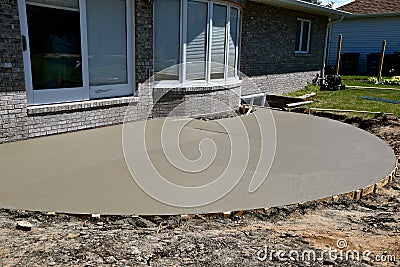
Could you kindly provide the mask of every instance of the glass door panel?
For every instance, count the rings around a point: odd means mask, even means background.
[[[90,86],[117,84],[127,84],[127,52],[126,19],[126,2],[123,0],[86,0],[87,12],[88,51],[89,65],[89,82]]]
[[[31,4],[27,4],[26,8],[29,38],[32,81],[33,90],[54,89],[70,88],[83,86],[82,69],[80,23],[80,15],[77,0],[71,7],[59,6],[57,1],[46,1],[52,4],[40,5],[37,0]]]
[[[128,5],[130,0],[86,0],[86,15],[88,55],[89,85],[90,99],[130,95],[133,91],[132,84],[129,79],[128,70],[131,64],[129,48],[131,46],[130,35],[129,18],[127,15]]]
[[[179,80],[179,71],[180,35],[180,0],[156,0],[154,3],[154,64],[155,80]]]
[[[225,44],[227,13],[227,6],[215,4],[213,6],[212,30],[211,53],[211,79],[224,79],[225,59]]]
[[[206,2],[188,1],[187,14],[187,31],[186,64],[186,70],[187,80],[205,80],[206,59],[207,39],[207,23],[208,5]]]
[[[237,60],[238,50],[238,25],[239,13],[238,9],[234,8],[231,8],[230,12],[230,31],[228,43],[229,43],[228,64],[229,68],[228,69],[228,77],[235,77],[237,72],[237,64],[238,58]]]

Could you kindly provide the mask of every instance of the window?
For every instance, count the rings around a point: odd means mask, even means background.
[[[154,6],[154,11],[157,16],[154,16],[154,58],[155,62],[154,71],[156,75],[156,79],[163,80],[179,80],[179,70],[177,66],[180,61],[180,0],[164,0],[162,1],[155,1]]]
[[[205,65],[206,58],[207,46],[207,23],[208,5],[206,2],[190,1],[187,2],[187,28],[186,51],[186,62],[190,64],[188,64],[186,70],[186,80],[205,80],[206,63]]]
[[[227,18],[227,6],[216,4],[214,4],[213,7],[212,36],[211,49],[211,79],[224,79],[225,47],[226,42],[225,37]]]
[[[155,80],[159,82],[169,80],[182,83],[193,82],[225,81],[229,78],[237,79],[238,75],[240,15],[240,9],[230,4],[199,0],[155,0],[154,19],[154,60]]]
[[[264,107],[265,105],[265,94],[256,94],[252,95],[246,95],[241,97],[242,101],[240,102],[250,105],[259,106]]]
[[[126,25],[126,5],[124,0],[86,0],[87,6],[86,16],[87,20],[88,48],[89,70],[89,84],[92,86],[116,84],[127,84],[127,38],[125,29]]]
[[[81,59],[81,48],[80,19],[78,3],[76,1],[58,8],[53,8],[45,6],[29,5],[26,7],[29,24],[30,48],[30,54],[33,90],[41,90],[53,88],[56,89],[62,88],[83,87]]]
[[[131,0],[31,0],[27,1],[19,0],[18,3],[21,16],[21,31],[26,41],[26,49],[23,54],[25,71],[25,76],[27,87],[28,104],[44,104],[66,102],[129,95],[133,93],[132,55],[131,12],[127,12],[131,7]]]
[[[295,53],[309,53],[310,51],[310,45],[311,25],[311,20],[297,19],[296,32],[296,38]]]
[[[237,74],[237,68],[238,68],[237,64],[239,55],[238,46],[239,38],[238,40],[239,32],[239,10],[235,8],[231,8],[230,11],[230,31],[228,43],[229,48],[228,57],[228,64],[230,68],[228,68],[228,76],[231,77],[235,77]]]

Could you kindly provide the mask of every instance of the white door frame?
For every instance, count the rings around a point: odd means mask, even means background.
[[[133,0],[126,0],[127,32],[127,69],[128,83],[117,85],[89,86],[88,54],[87,39],[86,6],[86,0],[79,0],[81,40],[82,70],[82,77],[83,87],[33,90],[30,53],[29,36],[26,9],[26,0],[18,0],[18,8],[19,12],[21,33],[24,44],[23,58],[24,66],[24,72],[27,100],[28,105],[52,104],[64,102],[69,102],[116,96],[130,95],[134,93],[135,89],[134,80],[135,82],[135,69],[133,64],[135,55],[135,27],[133,27],[135,19],[134,15],[135,11]]]

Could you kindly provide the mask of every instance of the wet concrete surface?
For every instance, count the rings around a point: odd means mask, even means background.
[[[222,198],[210,204],[196,207],[176,207],[161,203],[144,192],[133,179],[124,158],[121,125],[47,137],[0,145],[0,206],[4,208],[61,212],[70,213],[129,214],[151,215],[204,213],[262,208],[285,205],[323,198],[353,191],[375,183],[387,176],[394,168],[396,164],[395,155],[388,145],[378,138],[364,131],[345,124],[323,118],[298,114],[273,111],[273,116],[276,127],[276,152],[272,166],[264,182],[254,193],[249,193],[249,188],[262,147],[267,150],[268,156],[275,142],[274,134],[261,137],[259,129],[254,122],[254,115],[224,119],[222,125],[229,124],[233,132],[224,130],[218,121],[190,121],[181,132],[179,139],[182,152],[187,158],[194,160],[199,157],[199,143],[206,138],[213,140],[217,149],[213,164],[200,172],[190,173],[174,168],[166,161],[160,141],[160,132],[164,122],[161,118],[147,121],[145,134],[148,156],[162,175],[171,182],[185,186],[199,186],[207,184],[222,173],[229,162],[228,157],[232,140],[244,144],[242,150],[249,148],[249,161],[245,169],[241,169],[242,161],[234,162],[232,171],[243,172],[243,177],[234,189]],[[147,156],[140,152],[130,151],[129,159],[140,172],[134,174],[151,177],[155,173],[145,167]],[[134,137],[141,137],[144,122],[129,123],[130,142],[126,145],[132,147],[137,142],[144,142]],[[246,125],[248,136],[240,131],[235,132],[235,125],[241,128],[242,123]],[[213,147],[206,146],[206,152],[212,153]],[[173,128],[175,124],[171,122],[168,126]],[[176,194],[175,199],[179,200],[180,196]]]

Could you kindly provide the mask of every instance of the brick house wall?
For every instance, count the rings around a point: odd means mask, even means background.
[[[135,60],[136,64],[135,69],[136,82],[139,84],[146,82],[153,74],[153,0],[135,0]]]
[[[216,107],[205,105],[205,99],[211,98],[233,108],[237,106],[241,92],[254,86],[240,85],[233,85],[227,88],[210,87],[206,88],[186,88],[180,91],[174,90],[162,98],[152,113],[150,109],[159,97],[152,89],[151,84],[144,83],[153,75],[153,1],[135,0],[135,69],[136,95],[127,97],[84,101],[69,103],[34,106],[27,107],[20,27],[17,0],[0,0],[0,143],[8,142],[30,138],[122,123],[127,106],[131,104],[129,120],[141,120],[151,116],[163,116],[180,103],[185,102],[185,111],[183,115],[188,116],[210,112],[220,112]],[[256,3],[239,1],[242,7],[241,70],[265,92],[278,93],[299,89],[311,80],[319,70],[321,66],[326,18]],[[294,56],[294,49],[296,22],[298,17],[312,20],[311,54],[306,56]]]
[[[0,3],[0,126],[0,143],[8,142],[26,138],[28,134],[26,98],[23,61],[22,56],[22,46],[21,42],[19,18],[17,4],[17,0],[2,0]]]
[[[174,116],[195,116],[213,113],[228,113],[238,106],[240,99],[242,84],[241,80],[239,82],[223,86],[201,87],[184,88],[164,89],[159,88],[153,91],[153,102],[156,103],[152,113],[153,117],[163,117],[171,115]]]
[[[301,89],[315,77],[321,70],[324,47],[325,33],[328,18],[320,16],[248,1],[243,8],[242,25],[241,60],[241,71],[251,79],[262,91],[273,94],[278,94]],[[295,48],[296,26],[297,18],[299,18],[311,20],[311,30],[310,53],[305,55],[294,55]],[[243,91],[246,93],[254,93],[246,91],[245,85]]]

